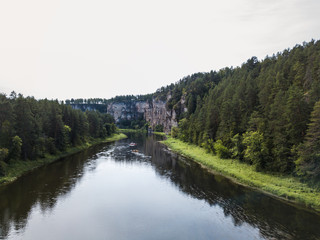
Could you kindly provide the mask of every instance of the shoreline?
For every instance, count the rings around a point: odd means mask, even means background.
[[[0,177],[0,187],[12,183],[20,177],[38,168],[52,163],[61,159],[72,155],[80,152],[84,150],[88,149],[93,146],[104,143],[112,142],[127,138],[126,134],[120,133],[116,133],[104,139],[94,139],[93,141],[87,142],[79,146],[72,147],[63,152],[58,153],[55,155],[47,155],[43,158],[39,158],[35,160],[26,160],[28,161],[21,160],[15,161],[10,164],[8,168],[8,172],[6,176]]]
[[[189,144],[177,139],[173,139],[172,137],[166,137],[168,138],[160,142],[169,147],[169,150],[192,160],[200,164],[204,168],[212,173],[221,175],[236,183],[261,192],[267,195],[299,208],[318,214],[320,214],[320,191],[305,184],[300,182],[299,179],[288,175],[274,175],[262,172],[256,172],[252,166],[234,159],[221,159],[214,155],[206,152],[205,150],[197,146]]]

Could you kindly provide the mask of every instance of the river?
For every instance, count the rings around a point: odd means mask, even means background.
[[[0,239],[61,240],[80,239],[135,239],[139,240],[164,239],[215,239],[219,240],[228,239],[320,239],[320,216],[288,204],[261,193],[233,183],[222,176],[210,173],[196,163],[172,153],[159,143],[156,136],[144,136],[137,134],[131,134],[128,139],[93,147],[87,150],[36,170],[5,186],[0,187]],[[136,142],[138,146],[130,147],[129,142]]]

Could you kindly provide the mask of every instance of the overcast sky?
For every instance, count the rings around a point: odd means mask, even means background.
[[[0,0],[0,91],[8,94],[13,90],[27,96],[54,99],[102,97],[108,98],[118,95],[151,93],[188,75],[197,72],[207,72],[229,66],[238,66],[254,55],[260,59],[311,39],[320,40],[320,0],[314,0],[160,0],[60,0]]]

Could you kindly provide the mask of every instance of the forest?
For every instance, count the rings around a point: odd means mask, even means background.
[[[172,136],[189,143],[197,145],[222,158],[233,158],[255,166],[256,170],[270,172],[292,174],[308,179],[319,180],[320,175],[320,41],[313,40],[269,56],[260,61],[255,57],[250,58],[239,67],[227,67],[219,70],[206,73],[196,73],[185,77],[176,83],[160,88],[153,94],[135,96],[131,95],[119,96],[109,100],[103,99],[75,99],[67,100],[66,104],[89,104],[107,104],[113,101],[119,101],[123,102],[135,100],[145,101],[154,98],[165,101],[168,95],[172,96],[166,103],[167,110],[175,110],[178,121],[178,128],[172,128]]]
[[[72,99],[66,99],[65,103],[69,105],[77,104],[82,105],[80,104],[87,105],[106,105],[112,102],[122,102],[124,103],[134,101],[143,101],[152,100],[152,98],[153,94],[148,94],[144,95],[124,95],[116,96],[112,98],[108,99],[102,98],[90,98],[86,99],[80,98],[76,99],[70,98]]]
[[[34,160],[38,158],[45,158],[47,154],[53,155],[66,150],[70,147],[79,146],[94,139],[104,138],[113,134],[116,130],[113,117],[109,114],[101,113],[97,111],[84,111],[72,109],[71,105],[66,105],[56,100],[37,100],[32,97],[24,97],[23,95],[12,92],[9,97],[4,94],[0,94],[0,176],[5,176],[8,165],[18,160]]]
[[[292,174],[305,179],[320,180],[320,41],[313,40],[275,54],[260,61],[254,56],[238,67],[229,67],[206,73],[197,73],[185,77],[176,83],[160,88],[153,94],[133,96],[133,95],[120,96],[110,99],[95,98],[89,99],[71,99],[61,103],[57,101],[39,100],[29,97],[25,98],[13,92],[10,96],[0,95],[0,159],[2,175],[6,165],[15,158],[32,159],[63,150],[68,146],[74,146],[84,143],[87,139],[107,136],[115,131],[114,119],[103,111],[83,111],[71,109],[73,104],[84,105],[96,105],[104,109],[109,102],[150,101],[154,98],[165,101],[171,96],[166,103],[167,110],[175,110],[178,121],[178,127],[171,130],[171,135],[183,141],[197,145],[222,158],[232,158],[253,165],[257,171]]]
[[[239,67],[233,68],[227,68],[207,73],[200,73],[185,77],[174,85],[168,86],[155,94],[161,97],[169,93],[173,96],[167,103],[167,108],[177,110],[179,121],[178,128],[172,128],[172,136],[193,144],[200,146],[222,158],[233,158],[255,166],[257,171],[276,172],[294,174],[306,179],[319,180],[320,174],[320,41],[313,41],[301,44],[268,57],[260,61],[254,56]],[[184,112],[180,102],[183,97],[188,111]]]

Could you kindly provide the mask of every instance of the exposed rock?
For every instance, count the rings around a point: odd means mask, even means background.
[[[106,112],[112,115],[117,123],[123,120],[135,120],[143,118],[149,123],[153,130],[157,125],[162,125],[165,133],[170,132],[172,127],[178,126],[177,114],[176,110],[172,109],[167,109],[166,105],[167,101],[172,97],[168,94],[165,101],[153,98],[152,101],[140,101],[134,100],[126,102],[115,102],[109,103],[106,107]],[[99,110],[92,106],[84,104],[79,105],[73,104],[72,107],[84,110]],[[184,97],[182,97],[178,105],[179,107],[178,109],[180,114],[187,111]]]

